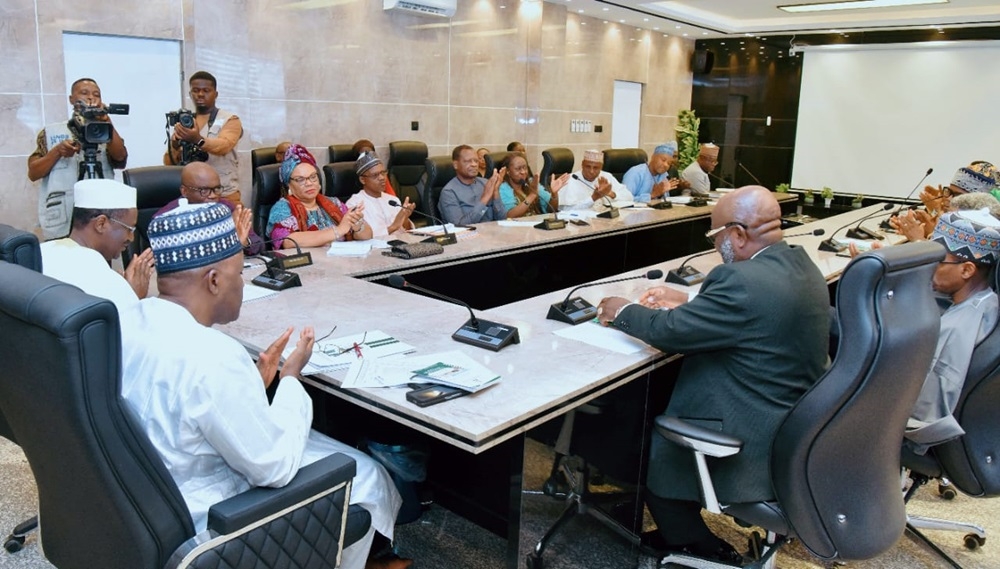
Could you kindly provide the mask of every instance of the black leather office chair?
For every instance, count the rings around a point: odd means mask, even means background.
[[[333,144],[328,146],[329,163],[350,162],[352,163],[356,161],[358,157],[358,153],[353,148],[353,144]]]
[[[121,338],[117,311],[110,301],[94,298],[71,286],[16,265],[0,263],[0,326],[7,336],[0,349],[6,372],[0,383],[0,404],[25,454],[37,481],[44,555],[59,568],[158,569],[162,567],[239,568],[303,567],[330,568],[337,566],[342,545],[362,537],[371,523],[367,511],[357,508],[345,515],[355,468],[352,458],[336,454],[302,469],[284,489],[255,488],[211,507],[207,531],[196,536],[190,515],[181,494],[139,422],[121,395]],[[350,527],[350,539],[343,538]]]
[[[415,204],[417,212],[422,209],[419,193],[417,187],[426,171],[425,163],[428,156],[428,150],[425,143],[417,141],[396,141],[389,143],[389,156],[386,166],[393,189],[401,203],[405,198],[409,198],[410,202]]]
[[[20,230],[4,224],[0,224],[0,262],[15,264],[37,272],[42,272],[42,262],[39,242],[34,234]],[[21,549],[26,538],[38,525],[37,516],[33,516],[17,525],[4,541],[4,547],[8,552],[13,553]],[[16,444],[18,443],[0,407],[0,435]]]
[[[450,155],[427,157],[425,164],[426,173],[419,187],[421,195],[421,212],[440,219],[440,212],[438,208],[438,202],[441,191],[448,182],[455,177],[455,169]]]
[[[904,499],[908,502],[919,488],[930,480],[947,478],[950,484],[939,489],[947,499],[953,498],[954,488],[971,497],[994,497],[1000,495],[1000,471],[996,466],[995,446],[1000,439],[1000,421],[995,417],[1000,405],[1000,326],[996,326],[974,350],[965,382],[953,415],[966,433],[959,438],[933,447],[924,455],[917,455],[904,447],[902,461],[912,481]],[[977,524],[917,516],[909,516],[907,528],[910,534],[921,541],[955,567],[960,566],[918,529],[928,529],[966,532],[963,541],[967,549],[975,549],[985,544],[986,534],[984,529]],[[994,276],[1000,276],[1000,264]]]
[[[572,150],[565,148],[551,148],[542,151],[543,164],[540,175],[540,183],[548,188],[552,175],[558,177],[566,173],[572,173],[574,170],[575,159]]]
[[[127,266],[132,256],[137,254],[149,247],[149,243],[147,231],[149,223],[156,212],[161,208],[181,196],[180,191],[182,166],[152,166],[126,169],[122,172],[123,182],[127,185],[135,187],[137,191],[137,202],[138,216],[136,226],[136,230],[133,241],[122,255],[123,263]]]
[[[489,153],[484,156],[485,166],[485,172],[484,176],[487,178],[491,177],[495,170],[501,167],[501,166],[511,153],[507,151],[501,151],[497,152],[493,152]]]
[[[854,259],[842,274],[837,293],[841,346],[831,367],[795,405],[779,429],[773,442],[770,468],[776,501],[764,503],[719,504],[704,457],[723,459],[739,452],[742,441],[673,417],[657,417],[656,433],[692,450],[698,464],[705,508],[766,529],[769,536],[758,557],[761,564],[772,562],[775,550],[789,538],[798,539],[813,555],[825,560],[854,560],[875,557],[895,545],[906,525],[905,507],[899,487],[899,460],[904,428],[921,387],[937,341],[939,315],[928,283],[938,262],[943,259],[945,249],[934,243],[918,242],[869,252]],[[690,556],[671,554],[660,561],[691,567],[729,567]]]
[[[639,148],[623,148],[621,149],[610,149],[604,150],[604,161],[603,170],[613,175],[619,182],[623,181],[624,174],[632,167],[637,164],[647,163],[648,159],[646,152]]]
[[[282,197],[282,185],[279,178],[280,163],[259,167],[254,176],[254,187],[251,199],[251,206],[253,213],[253,229],[266,242],[268,251],[273,248],[269,236],[265,234],[267,223],[272,206]]]
[[[275,151],[276,147],[264,147],[264,148],[251,149],[251,166],[252,172],[256,173],[257,169],[263,166],[279,163],[275,156]]]
[[[326,186],[324,192],[328,197],[336,197],[344,203],[360,190],[361,186],[359,178],[355,170],[355,162],[339,162],[324,165],[322,168]]]

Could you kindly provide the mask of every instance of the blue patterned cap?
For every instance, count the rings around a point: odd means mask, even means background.
[[[653,154],[667,154],[672,157],[676,155],[678,147],[676,141],[671,141],[664,144],[659,145],[654,149]]]
[[[178,207],[152,219],[148,228],[148,235],[156,266],[157,273],[161,275],[207,266],[223,260],[240,252],[242,248],[236,233],[232,214],[226,206],[220,203],[208,203],[189,205],[182,199]]]
[[[965,210],[945,213],[941,215],[933,232],[932,240],[943,244],[949,253],[966,260],[982,264],[995,264],[1000,256],[1000,221],[993,217],[986,208],[979,210]]]
[[[989,192],[998,185],[998,177],[1000,177],[995,167],[991,164],[987,162],[977,162],[958,170],[952,180],[951,184],[967,192]]]

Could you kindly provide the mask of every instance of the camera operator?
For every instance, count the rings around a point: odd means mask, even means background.
[[[167,151],[164,156],[164,165],[183,164],[185,154],[183,146],[200,149],[207,154],[207,163],[213,167],[220,177],[223,189],[222,197],[235,204],[241,204],[241,196],[238,181],[238,160],[236,147],[243,133],[241,120],[235,114],[216,108],[217,90],[217,83],[214,76],[204,71],[198,71],[189,78],[190,97],[195,106],[195,125],[189,129],[179,122],[174,125]]]
[[[39,222],[46,240],[64,237],[69,234],[73,206],[73,187],[79,178],[79,164],[82,160],[81,143],[75,139],[66,122],[62,121],[48,125],[40,131],[37,137],[37,148],[28,158],[28,178],[32,181],[41,180],[38,205]],[[128,153],[123,140],[112,125],[112,136],[109,142],[97,146],[97,160],[106,176],[112,178],[112,168],[123,169],[126,165]],[[72,83],[69,101],[74,105],[81,101],[86,107],[103,107],[100,88],[92,78],[81,78]],[[110,122],[110,115],[104,114],[93,120]]]

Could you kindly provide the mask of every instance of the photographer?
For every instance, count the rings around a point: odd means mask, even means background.
[[[223,186],[222,197],[235,204],[241,204],[241,196],[238,181],[238,161],[236,146],[243,134],[240,118],[227,111],[218,109],[215,105],[218,94],[215,77],[204,71],[198,71],[189,78],[190,97],[195,106],[194,124],[189,127],[183,124],[187,120],[178,120],[174,125],[167,151],[164,156],[164,165],[185,165],[192,161],[205,161],[218,172]]]
[[[41,180],[38,205],[39,222],[45,239],[65,237],[69,233],[73,203],[73,186],[80,177],[80,163],[83,159],[81,145],[65,121],[48,125],[37,135],[37,148],[28,158],[28,179],[33,181]],[[124,169],[127,161],[127,150],[123,140],[112,125],[112,136],[110,142],[98,145],[96,159],[106,177],[113,178],[112,168]],[[103,108],[100,88],[92,78],[80,78],[72,84],[69,100],[72,105],[82,102],[84,106]],[[92,120],[110,122],[110,116],[103,113]]]

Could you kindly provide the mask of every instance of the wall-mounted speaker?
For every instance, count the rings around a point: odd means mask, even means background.
[[[708,49],[697,49],[692,53],[691,66],[692,72],[696,74],[706,74],[711,72],[714,66],[714,61],[715,57],[714,52]]]

